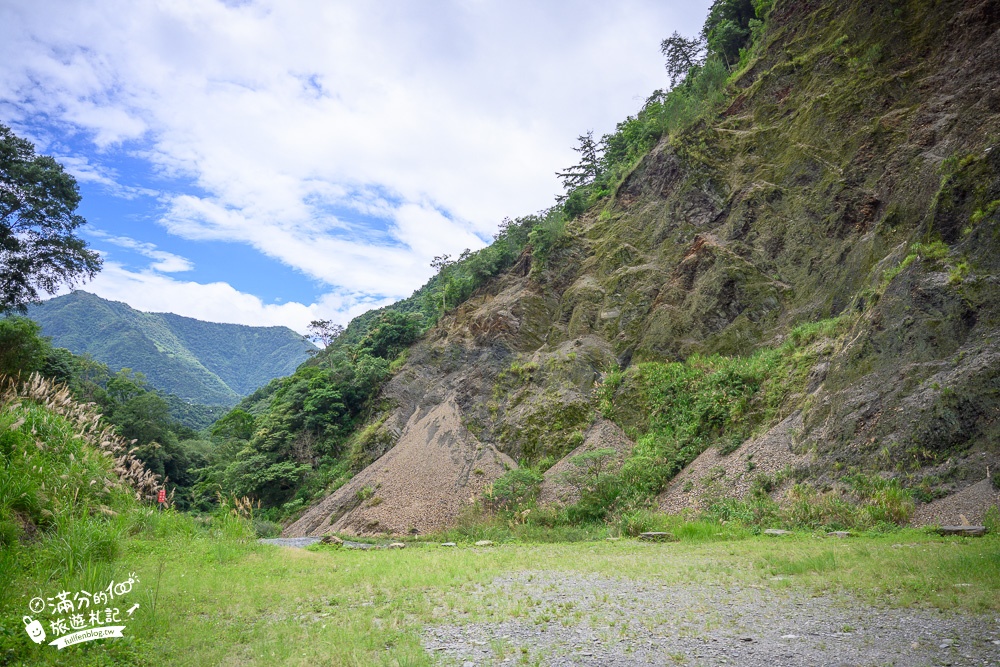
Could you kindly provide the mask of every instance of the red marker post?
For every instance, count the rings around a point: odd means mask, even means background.
[[[166,493],[165,489],[160,489],[158,492],[158,497],[157,501],[161,509],[165,508],[166,504]]]

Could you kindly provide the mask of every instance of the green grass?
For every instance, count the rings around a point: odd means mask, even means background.
[[[121,664],[206,665],[431,665],[419,642],[422,627],[437,623],[493,622],[518,616],[517,601],[491,600],[489,605],[472,595],[474,588],[502,575],[519,571],[570,571],[670,584],[750,585],[823,594],[850,593],[864,601],[895,606],[916,604],[972,612],[1000,611],[1000,541],[995,535],[980,539],[944,539],[913,530],[841,540],[820,539],[805,532],[781,538],[748,535],[713,522],[669,523],[682,541],[668,544],[648,544],[632,540],[546,544],[515,542],[484,549],[466,545],[448,549],[430,543],[421,548],[369,551],[335,550],[307,551],[266,546],[196,526],[187,516],[152,516],[142,532],[129,540],[121,562],[139,573],[144,585],[137,599],[144,604],[126,631],[133,639],[57,652],[20,642],[22,664],[107,664],[108,649]],[[155,614],[152,602],[157,581],[159,585]]]

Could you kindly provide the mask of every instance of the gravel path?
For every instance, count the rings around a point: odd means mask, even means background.
[[[279,546],[298,548],[303,548],[322,541],[322,537],[294,537],[290,538],[260,538],[257,542]],[[345,540],[341,543],[344,548],[365,550],[374,549],[383,549],[389,546],[386,544],[372,544]]]
[[[847,598],[813,597],[800,591],[777,591],[766,588],[702,585],[671,586],[570,573],[525,572],[499,579],[474,594],[485,610],[496,608],[503,622],[431,626],[424,631],[423,644],[440,663],[468,666],[521,664],[613,666],[640,665],[738,665],[746,667],[851,666],[1000,665],[1000,618],[950,614],[934,610],[880,609]]]
[[[262,538],[258,540],[261,543],[289,547],[303,548],[321,541],[322,537],[295,537],[291,538]]]

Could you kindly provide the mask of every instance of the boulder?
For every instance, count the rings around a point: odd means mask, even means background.
[[[638,538],[643,541],[664,542],[675,542],[680,540],[676,536],[668,532],[655,532],[654,531],[641,533]]]
[[[959,526],[942,526],[938,528],[936,532],[943,536],[954,535],[976,537],[981,537],[987,533],[988,529],[984,526],[961,525]]]

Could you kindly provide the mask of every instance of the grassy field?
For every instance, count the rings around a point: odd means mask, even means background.
[[[696,524],[675,543],[652,544],[629,540],[545,544],[511,543],[482,548],[466,545],[446,549],[435,543],[410,543],[407,549],[359,551],[316,546],[306,550],[260,545],[233,526],[227,533],[200,527],[185,516],[153,515],[139,534],[129,539],[118,569],[138,573],[141,583],[132,594],[141,607],[127,623],[126,639],[102,640],[57,651],[49,646],[36,647],[24,640],[11,664],[109,665],[120,664],[195,665],[425,665],[433,660],[421,648],[420,629],[431,624],[498,620],[522,613],[513,603],[501,599],[485,604],[471,592],[498,576],[518,571],[572,571],[670,584],[707,582],[836,595],[847,594],[879,606],[926,606],[976,613],[1000,611],[1000,538],[944,538],[910,530],[838,540],[805,533],[777,538],[727,531],[728,526]]]

